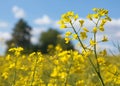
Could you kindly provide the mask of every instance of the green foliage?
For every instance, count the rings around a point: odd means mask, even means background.
[[[7,45],[8,47],[6,52],[8,52],[8,50],[12,47],[22,47],[26,50],[25,51],[24,53],[28,53],[31,52],[30,49],[32,44],[31,44],[30,40],[31,36],[30,32],[32,28],[22,19],[20,19],[17,23],[13,29],[12,38],[11,40],[7,41]]]
[[[43,32],[40,37],[39,40],[40,44],[39,42],[40,50],[42,53],[47,53],[47,49],[49,45],[57,46],[55,45],[59,44],[64,50],[67,49],[65,50],[73,49],[73,46],[71,42],[69,44],[65,44],[64,37],[63,39],[60,35],[62,34],[56,30],[52,29],[50,29],[46,32]]]

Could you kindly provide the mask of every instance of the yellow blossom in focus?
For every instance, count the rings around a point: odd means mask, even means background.
[[[70,16],[74,16],[74,12],[72,11],[70,11],[66,13],[68,14],[66,15]]]
[[[67,31],[65,35],[67,37],[71,35],[72,33],[69,31]]]
[[[92,20],[92,15],[90,14],[88,14],[87,17],[89,20]]]
[[[73,34],[73,38],[76,39],[78,38],[77,34]]]
[[[89,32],[89,30],[85,27],[83,28],[82,28],[85,32]]]
[[[103,15],[108,14],[108,10],[103,9],[99,9],[99,15],[101,16],[105,16]]]
[[[91,39],[90,39],[90,45],[93,46],[97,43],[93,40]]]
[[[86,32],[80,32],[80,36],[82,40],[83,38],[83,40],[87,38],[87,36]]]
[[[75,16],[74,14],[74,20],[77,20],[79,17],[77,13]]]
[[[84,20],[79,20],[80,24],[80,27],[82,27],[84,23]]]
[[[103,35],[102,42],[104,42],[108,41],[108,39],[105,35],[104,37]]]
[[[102,19],[101,22],[101,24],[99,25],[104,26],[107,21],[106,19]]]
[[[97,27],[94,27],[92,31],[95,33],[97,32]]]
[[[97,14],[93,14],[92,16],[97,19],[99,18],[99,15]]]
[[[104,31],[104,27],[102,26],[100,26],[99,29],[102,33]]]

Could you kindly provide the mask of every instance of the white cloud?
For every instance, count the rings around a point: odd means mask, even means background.
[[[0,32],[0,39],[4,39],[2,40],[6,41],[12,38],[11,34],[8,32]]]
[[[0,55],[4,55],[5,51],[7,47],[7,45],[5,43],[6,41],[11,39],[12,37],[10,33],[8,32],[0,32]]]
[[[17,6],[13,6],[12,11],[14,14],[15,18],[24,18],[25,17],[25,13],[23,9]]]
[[[39,37],[41,33],[47,30],[46,28],[37,27],[33,28],[33,30],[31,32],[32,36],[31,41],[33,44],[37,44],[38,42]]]
[[[34,23],[40,25],[47,25],[52,23],[52,21],[47,15],[43,15],[43,17],[35,19]]]
[[[119,40],[120,38],[120,19],[112,19],[112,21],[107,23],[105,26],[106,30],[106,32],[105,33],[109,36],[110,40]]]
[[[0,22],[0,28],[4,28],[8,27],[8,23],[6,22]]]

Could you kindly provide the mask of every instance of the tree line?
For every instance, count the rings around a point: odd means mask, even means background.
[[[38,40],[40,41],[36,44],[32,44],[31,41],[32,34],[31,36],[32,27],[29,25],[28,24],[24,19],[20,19],[15,25],[13,29],[12,38],[12,39],[6,42],[7,46],[6,53],[9,53],[8,50],[13,47],[22,47],[24,48],[24,52],[22,53],[27,54],[28,54],[32,52],[36,52],[39,51],[43,53],[43,54],[48,53],[47,49],[49,44],[50,45],[56,46],[58,44],[65,50],[74,49],[73,44],[70,42],[67,44],[66,45],[63,37],[60,37],[58,36],[62,34],[60,32],[56,30],[51,28],[47,31],[42,33],[42,35],[41,33]]]

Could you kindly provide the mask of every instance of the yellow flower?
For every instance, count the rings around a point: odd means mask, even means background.
[[[53,70],[52,74],[51,72],[51,77],[57,77],[60,69],[60,67],[55,67]]]
[[[11,55],[7,55],[6,57],[6,61],[7,59],[9,61],[11,57],[9,56]]]
[[[102,26],[100,26],[99,29],[102,33],[104,31],[104,27]]]
[[[67,37],[71,35],[72,33],[69,31],[67,31],[65,35]]]
[[[22,47],[18,47],[16,48],[11,48],[8,50],[12,52],[17,51],[18,52],[23,51],[23,48]]]
[[[99,18],[99,15],[97,14],[93,14],[92,16],[97,19]]]
[[[59,74],[60,78],[64,79],[65,77],[66,79],[67,73],[65,72],[63,72]]]
[[[75,16],[74,14],[74,20],[77,20],[79,17],[77,13]]]
[[[93,40],[91,39],[90,39],[90,45],[93,46],[97,43]]]
[[[102,42],[104,42],[108,41],[108,38],[105,36],[103,36]]]
[[[88,14],[87,17],[89,20],[92,20],[92,15],[90,14]]]
[[[105,59],[102,57],[98,57],[97,60],[100,65],[104,64],[105,63]]]
[[[68,27],[64,24],[61,24],[60,27],[61,29],[66,28]]]
[[[82,40],[83,38],[83,40],[87,38],[87,36],[86,32],[80,32],[80,36]]]
[[[105,56],[107,55],[107,52],[105,48],[104,50],[100,52],[100,55]]]
[[[15,67],[15,63],[11,63],[13,64],[10,64],[9,68],[11,69],[11,68]]]
[[[103,15],[108,14],[108,10],[103,9],[99,9],[99,15],[101,16],[105,16]]]
[[[76,39],[78,38],[77,34],[73,34],[73,38]]]
[[[110,17],[106,15],[106,18],[105,19],[109,21],[111,21],[111,18]]]
[[[55,77],[58,76],[58,72],[55,70],[53,70],[52,74],[51,72],[51,77]]]
[[[70,38],[66,37],[65,40],[65,42],[66,44],[70,42]]]
[[[97,27],[94,27],[93,30],[94,33],[98,32],[97,31]]]
[[[55,65],[59,65],[59,60],[55,60],[53,61]]]
[[[3,72],[1,76],[5,78],[3,79],[7,79],[8,78],[8,74],[9,73],[5,72],[4,73]]]
[[[96,8],[91,9],[95,12],[97,12],[99,10]]]
[[[64,22],[65,21],[62,20],[58,21],[58,24],[64,24]]]
[[[56,51],[62,51],[62,49],[60,45],[57,45],[55,48]]]
[[[33,52],[28,56],[30,57],[32,57],[37,53]]]
[[[82,27],[84,23],[84,20],[79,20],[80,24],[80,27]]]
[[[89,32],[89,30],[85,27],[83,28],[82,28],[85,32]]]
[[[64,18],[63,21],[66,23],[70,23],[71,21],[71,19],[67,17],[68,18]]]
[[[102,19],[101,22],[100,26],[101,25],[102,26],[108,21],[106,19]]]
[[[116,65],[110,64],[107,68],[107,69],[110,73],[114,74],[118,71],[118,67]]]
[[[70,11],[66,13],[68,14],[66,15],[70,16],[74,16],[74,12],[72,11]]]

